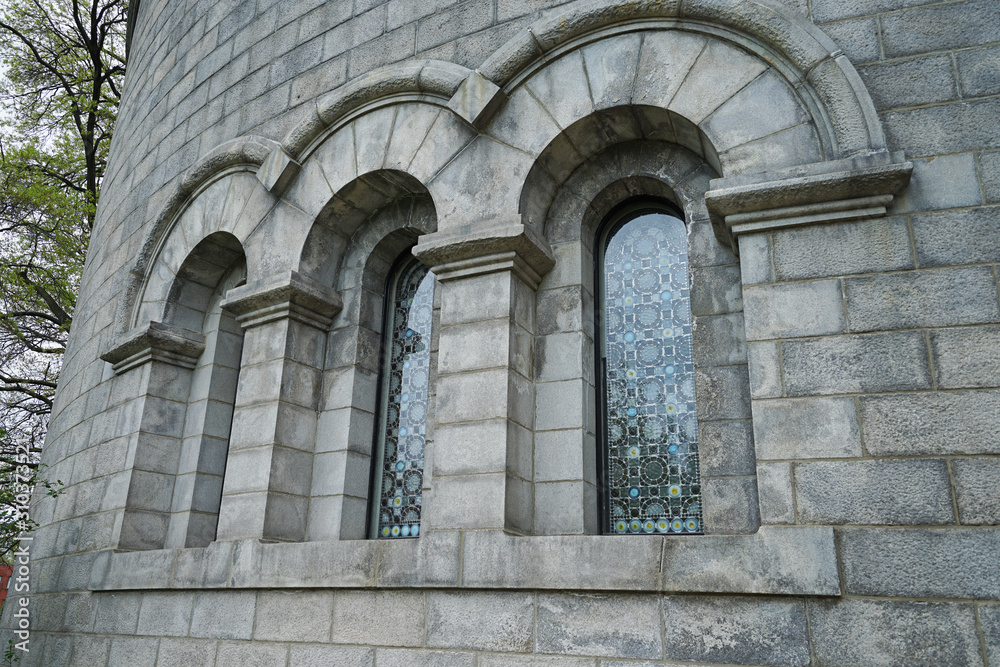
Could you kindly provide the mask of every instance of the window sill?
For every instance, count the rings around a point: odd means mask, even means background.
[[[368,588],[556,589],[560,590],[839,596],[840,588],[832,528],[820,526],[764,526],[754,535],[674,536],[557,536],[517,537],[498,531],[432,531],[417,540],[264,543],[254,539],[214,543],[207,548],[125,552],[105,551],[68,558],[91,559],[89,589],[96,591],[161,589]]]

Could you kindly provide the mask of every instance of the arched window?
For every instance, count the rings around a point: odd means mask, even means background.
[[[390,275],[387,288],[383,336],[384,342],[380,372],[379,405],[371,498],[373,499],[369,522],[370,537],[381,538],[418,537],[420,530],[424,460],[429,392],[431,348],[431,332],[433,317],[434,277],[425,265],[411,258],[398,264]]]
[[[599,457],[604,531],[615,534],[662,533],[702,533],[702,519],[692,329],[686,226],[672,206],[649,200],[626,205],[609,216],[598,239],[597,266],[599,307],[598,313],[599,439],[603,446]]]

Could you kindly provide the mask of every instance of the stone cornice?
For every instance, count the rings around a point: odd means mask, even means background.
[[[146,325],[133,330],[115,339],[111,347],[101,355],[102,359],[112,364],[115,373],[121,373],[152,360],[159,361],[189,369],[194,368],[205,347],[205,337],[200,333],[179,327],[158,322],[150,322]]]
[[[342,298],[337,291],[295,271],[291,271],[230,290],[221,306],[234,314],[243,327],[247,328],[286,318],[292,319],[322,330],[328,329],[333,319],[343,306]]]

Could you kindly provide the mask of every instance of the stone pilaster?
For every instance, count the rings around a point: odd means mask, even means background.
[[[841,160],[714,180],[705,197],[717,234],[738,249],[745,317],[750,393],[758,482],[753,488],[736,476],[704,477],[706,525],[723,525],[733,532],[745,532],[759,524],[783,524],[795,521],[792,474],[788,459],[855,457],[861,455],[860,430],[853,396],[818,397],[811,391],[789,394],[783,368],[795,360],[789,351],[800,339],[819,340],[821,345],[837,345],[840,340],[864,346],[859,340],[839,336],[848,333],[844,289],[839,279],[789,281],[775,269],[774,252],[776,237],[812,238],[834,243],[860,232],[874,242],[888,247],[900,241],[909,244],[898,224],[877,219],[887,216],[895,198],[908,186],[913,166],[900,155],[883,152]],[[756,494],[761,518],[749,517],[741,529],[739,514]],[[845,348],[818,356],[837,359],[837,365],[850,366]]]
[[[137,415],[134,419],[119,420],[119,424],[127,424],[128,431],[116,435],[128,439],[127,456],[120,473],[115,474],[106,487],[104,507],[116,513],[111,546],[121,549],[156,549],[164,547],[170,518],[171,502],[178,463],[192,372],[205,346],[204,335],[186,329],[157,322],[151,322],[122,336],[101,357],[111,363],[116,376],[114,382],[129,384],[136,396],[122,407],[126,414]]]
[[[553,255],[545,242],[516,218],[476,224],[477,232],[468,234],[438,233],[422,237],[412,252],[422,261],[431,266],[441,285],[441,309],[437,395],[437,418],[433,460],[433,492],[426,505],[429,528],[505,529],[520,533],[532,533],[532,435],[534,412],[531,352],[534,333],[534,292],[542,275],[554,266]]]
[[[244,348],[219,519],[218,539],[259,538],[286,541],[299,541],[305,538],[315,444],[316,425],[326,334],[334,315],[343,307],[339,293],[295,272],[232,289],[223,303],[244,327]]]

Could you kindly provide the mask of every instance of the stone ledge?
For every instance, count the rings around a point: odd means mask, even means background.
[[[172,325],[151,321],[146,326],[137,328],[115,339],[111,348],[101,354],[101,359],[111,363],[115,373],[121,373],[151,360],[155,360],[189,369],[194,368],[205,347],[205,337],[200,333]]]
[[[702,536],[559,536],[517,537],[498,531],[431,531],[417,540],[266,543],[255,540],[216,542],[205,548],[127,552],[101,551],[94,560],[89,581],[89,590],[317,588],[411,588],[612,591],[840,596],[840,585],[832,528],[819,526],[768,527],[752,535]]]

